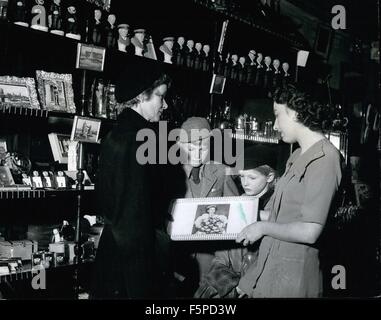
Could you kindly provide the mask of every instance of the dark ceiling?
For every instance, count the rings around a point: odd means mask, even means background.
[[[346,17],[347,31],[365,41],[373,41],[379,38],[378,15],[378,6],[379,0],[301,0],[287,0],[290,2],[309,13],[318,17],[326,22],[330,22],[334,14],[331,13],[331,10],[334,5],[343,5],[346,10]]]

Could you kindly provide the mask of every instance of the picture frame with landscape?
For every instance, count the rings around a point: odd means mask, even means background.
[[[0,109],[8,109],[14,107],[36,109],[40,109],[40,104],[37,93],[35,79],[27,77],[26,78],[10,76],[0,76]]]

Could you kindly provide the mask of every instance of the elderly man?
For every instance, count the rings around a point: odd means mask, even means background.
[[[231,176],[226,174],[227,167],[220,163],[208,161],[210,148],[211,127],[205,118],[197,117],[190,117],[181,126],[182,131],[178,143],[185,156],[183,160],[183,169],[185,173],[186,192],[183,197],[188,198],[218,197],[231,196],[238,196],[239,192]],[[218,249],[217,244],[209,241],[201,243],[175,243],[176,259],[177,265],[185,270],[176,270],[186,277],[186,285],[190,286],[180,293],[186,296],[193,294],[197,288],[199,283],[209,270],[215,251]],[[181,262],[185,265],[181,267]]]

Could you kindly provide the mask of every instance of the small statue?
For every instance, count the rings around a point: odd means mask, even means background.
[[[181,36],[179,37],[178,38],[176,43],[174,43],[174,44],[172,52],[173,52],[173,56],[172,60],[175,64],[180,66],[184,65],[184,58],[185,50],[184,46],[185,42],[185,38]]]
[[[94,17],[91,22],[89,28],[89,38],[90,42],[96,45],[100,45],[102,41],[103,29],[102,15],[102,11],[99,9],[95,9],[94,12]]]
[[[195,45],[194,58],[194,67],[197,71],[198,70],[202,69],[202,44],[199,42],[198,41]]]
[[[29,24],[27,22],[27,15],[26,0],[16,0],[14,3],[14,11],[13,9],[14,15],[14,23],[21,26],[28,27],[29,27]]]
[[[240,83],[246,82],[247,75],[246,58],[244,57],[240,57],[238,63],[238,79]]]
[[[264,88],[268,89],[271,88],[273,75],[273,71],[271,67],[271,64],[272,60],[270,56],[266,56],[265,59],[264,58],[266,68],[264,78]]]
[[[234,80],[238,80],[238,67],[239,69],[238,62],[238,56],[237,54],[233,54],[231,57],[231,69],[230,78]]]
[[[145,41],[146,31],[145,29],[135,29],[134,32],[134,36],[131,40],[131,43],[134,45],[135,49],[135,55],[144,57],[145,48],[145,44],[144,46]]]
[[[51,243],[57,243],[62,242],[60,241],[64,239],[61,239],[61,237],[59,233],[59,230],[55,228],[54,230],[53,228],[53,234],[52,238]]]
[[[289,81],[291,75],[288,73],[289,67],[289,66],[288,62],[284,62],[282,65],[283,73],[283,78],[285,81]]]
[[[255,85],[259,87],[263,87],[264,75],[264,66],[262,65],[263,57],[262,53],[258,53],[257,56],[256,62],[257,62],[256,74],[255,81]]]
[[[273,88],[280,86],[282,81],[282,75],[280,69],[279,71],[280,65],[280,60],[278,59],[274,59],[273,64],[274,71],[273,78]]]
[[[117,28],[118,28],[118,35],[117,46],[118,50],[124,52],[128,52],[129,47],[131,43],[131,41],[129,35],[129,25],[127,24],[119,24]]]
[[[8,0],[0,0],[0,20],[7,20],[8,3]]]
[[[107,20],[104,30],[105,30],[105,37],[106,47],[109,48],[115,48],[117,44],[117,40],[116,31],[117,29],[115,25],[116,22],[116,18],[115,14],[109,14]]]
[[[47,32],[48,30],[47,24],[46,21],[46,10],[44,4],[44,0],[35,0],[36,4],[32,7],[31,11],[32,17],[33,15],[31,22],[31,28],[38,30]]]
[[[256,73],[257,64],[255,59],[256,55],[256,51],[252,49],[252,50],[249,51],[246,61],[246,66],[247,72],[246,79],[246,83],[251,85],[255,83],[255,79]]]
[[[172,53],[172,51],[174,43],[174,37],[167,37],[163,39],[163,43],[159,48],[162,53],[163,51],[164,57],[164,62],[167,63],[172,64],[173,51]]]
[[[80,40],[82,38],[81,37],[78,32],[78,22],[77,11],[75,6],[70,6],[67,8],[66,21],[66,37],[68,37],[76,40]]]
[[[49,8],[48,19],[48,23],[50,30],[51,33],[63,36],[64,35],[63,26],[63,15],[61,3],[61,0],[54,0],[50,7]]]
[[[186,45],[185,52],[185,63],[188,68],[193,68],[194,66],[194,53],[195,55],[194,48],[194,41],[190,39],[191,40],[188,40]]]
[[[207,44],[205,44],[202,49],[203,50],[202,61],[202,70],[205,72],[209,72],[211,68],[212,64],[212,60],[210,54],[210,46]]]
[[[223,61],[223,76],[224,74],[225,78],[229,78],[231,73],[231,63],[232,65],[231,59],[231,55],[229,51],[226,55],[225,59]]]

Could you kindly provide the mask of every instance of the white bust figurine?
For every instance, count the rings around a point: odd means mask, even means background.
[[[266,71],[271,71],[271,64],[272,60],[270,56],[266,56],[264,60],[266,67]]]
[[[285,61],[282,65],[283,73],[284,71],[284,76],[287,77],[291,75],[288,73],[289,68],[289,64],[286,62]]]
[[[194,41],[192,40],[188,40],[186,46],[187,44],[187,46],[189,50],[189,52],[192,52],[194,47]]]
[[[233,54],[231,58],[232,64],[232,66],[236,66],[238,62],[238,56],[237,54]]]
[[[280,60],[278,59],[274,59],[273,63],[274,71],[275,74],[279,74],[280,72],[279,68],[280,66]]]
[[[259,68],[263,68],[262,62],[263,58],[263,57],[262,53],[258,53],[257,56],[257,57],[256,61],[258,66],[256,67]]]
[[[172,64],[172,50],[174,42],[174,37],[167,37],[163,39],[163,44],[159,47],[160,51],[163,52],[164,56],[164,62],[167,63]]]
[[[199,42],[198,41],[195,45],[195,48],[198,54],[201,54],[202,46],[203,45]]]
[[[109,14],[107,20],[111,28],[113,29],[116,21],[116,17],[115,14]]]
[[[135,29],[134,32],[134,36],[131,40],[131,42],[135,47],[135,55],[139,56],[143,56],[144,50],[144,45],[145,31],[146,33],[145,29]]]
[[[209,57],[210,50],[210,46],[207,44],[205,44],[202,49],[204,53],[205,57]]]
[[[118,33],[119,35],[117,43],[118,45],[118,50],[124,52],[126,52],[126,47],[130,44],[130,40],[128,37],[129,25],[127,24],[121,24],[119,25],[118,26]]]
[[[251,65],[255,65],[256,63],[255,64],[255,59],[256,51],[252,49],[253,50],[250,50],[248,54],[249,60],[250,61],[249,64]]]
[[[185,38],[181,36],[179,38],[178,36],[177,43],[178,45],[180,50],[182,50],[185,43]]]
[[[240,57],[239,60],[239,62],[242,68],[244,68],[246,60],[246,58],[244,57]]]

